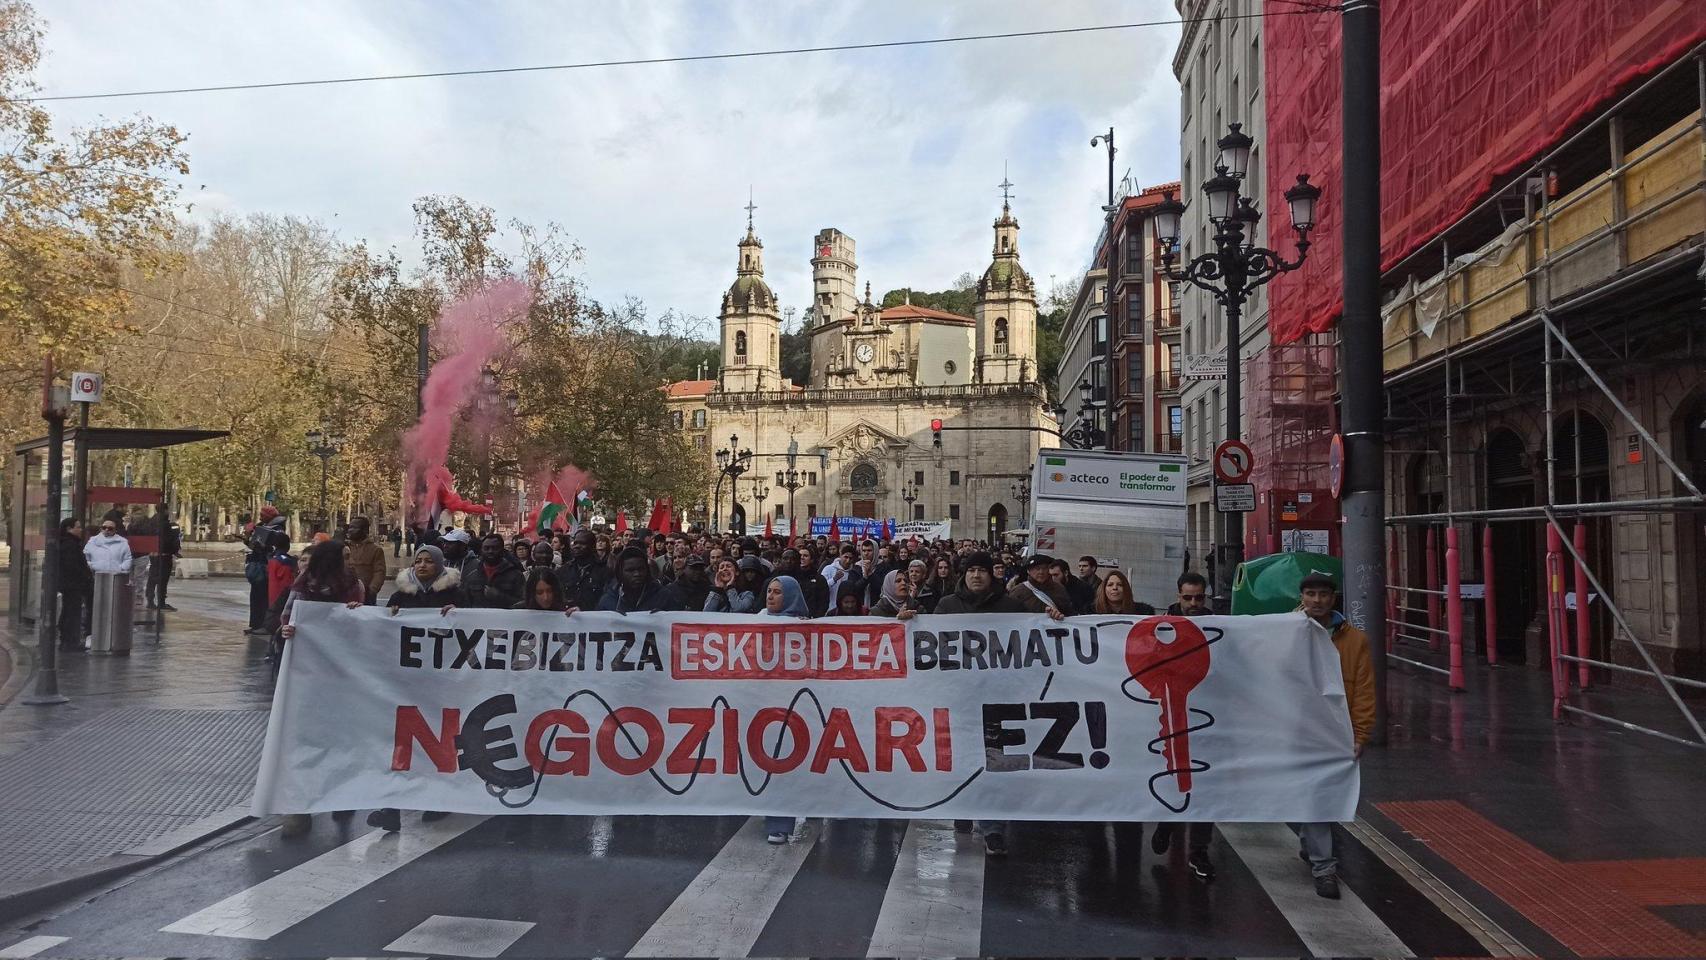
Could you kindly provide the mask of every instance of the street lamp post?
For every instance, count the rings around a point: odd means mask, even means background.
[[[1014,499],[1021,505],[1021,526],[1028,526],[1028,509],[1031,498],[1031,482],[1029,478],[1025,477],[1016,482],[1010,484],[1010,491]]]
[[[1211,294],[1223,307],[1226,323],[1226,438],[1241,439],[1241,312],[1252,291],[1283,273],[1298,269],[1306,259],[1320,188],[1308,183],[1308,175],[1298,175],[1297,182],[1285,192],[1292,226],[1296,233],[1297,260],[1288,261],[1276,251],[1256,246],[1245,236],[1261,219],[1252,199],[1240,195],[1253,142],[1235,122],[1217,143],[1219,151],[1215,174],[1202,185],[1209,219],[1216,225],[1215,248],[1175,268],[1183,205],[1169,193],[1153,212],[1156,234],[1162,250],[1163,271],[1168,280],[1187,281]],[[1241,512],[1225,513],[1225,532],[1215,573],[1217,596],[1224,609],[1230,602],[1231,584],[1243,556],[1244,518]]]
[[[1093,398],[1094,388],[1087,376],[1079,384],[1080,406],[1078,412],[1078,424],[1060,436],[1067,447],[1081,449],[1091,449],[1104,446],[1107,438],[1100,428],[1100,404]],[[1054,410],[1057,420],[1064,421],[1067,409],[1062,405],[1056,403]]]
[[[907,504],[906,517],[908,521],[914,520],[913,511],[913,505],[919,498],[919,489],[909,481],[903,484],[903,490],[902,499]]]
[[[341,447],[342,438],[328,433],[324,429],[316,428],[306,432],[305,436],[309,446],[309,452],[320,459],[322,464],[322,472],[319,496],[318,516],[322,532],[328,527],[327,504],[329,460],[338,453]]]
[[[754,485],[753,489],[755,504],[762,514],[764,511],[767,499],[771,492],[770,488],[764,485],[762,478],[755,475],[753,481]]]
[[[715,457],[719,472],[713,499],[713,516],[712,525],[714,529],[721,529],[720,500],[720,489],[725,477],[730,481],[731,491],[731,523],[738,504],[738,490],[735,484],[739,477],[751,468],[753,454],[750,449],[739,449],[738,435],[731,434],[729,447],[716,450]]]

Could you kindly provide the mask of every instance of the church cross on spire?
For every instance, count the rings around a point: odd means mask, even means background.
[[[756,207],[752,199],[752,189],[749,184],[749,202],[744,208],[748,214],[748,228],[750,234],[753,229],[753,213]]]
[[[998,186],[1002,188],[1003,194],[1003,209],[1006,213],[1009,209],[1009,202],[1011,198],[1010,189],[1014,184],[1010,182],[1007,173],[1007,166],[1004,161],[1004,179]]]

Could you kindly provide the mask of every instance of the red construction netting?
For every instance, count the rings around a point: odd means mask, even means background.
[[[1706,3],[1701,0],[1387,0],[1381,5],[1382,119],[1382,268],[1391,266],[1430,240],[1485,197],[1496,181],[1530,162],[1627,86],[1678,58],[1706,38]],[[1279,344],[1328,329],[1341,311],[1340,221],[1336,198],[1341,182],[1340,17],[1299,15],[1294,2],[1265,0],[1263,18],[1267,120],[1266,179],[1271,245],[1288,253],[1283,194],[1301,171],[1324,190],[1307,265],[1271,283],[1270,330]]]

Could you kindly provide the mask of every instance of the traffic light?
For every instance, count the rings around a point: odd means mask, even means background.
[[[942,420],[938,418],[931,420],[931,428],[933,435],[933,447],[939,450],[942,446]]]

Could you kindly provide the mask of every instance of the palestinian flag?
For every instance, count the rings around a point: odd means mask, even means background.
[[[561,522],[568,511],[568,503],[556,482],[552,481],[548,485],[542,502],[534,514],[532,529],[536,534],[546,535]]]

